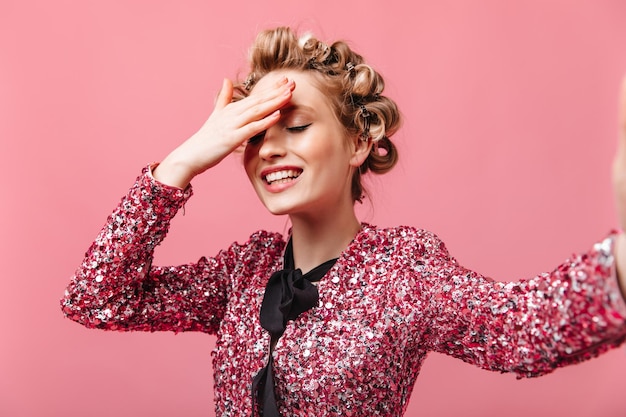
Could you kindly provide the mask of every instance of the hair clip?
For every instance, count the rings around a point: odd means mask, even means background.
[[[359,107],[361,111],[361,112],[360,116],[363,118],[364,122],[364,126],[363,131],[361,134],[361,140],[366,141],[370,139],[369,128],[370,130],[370,120],[371,114],[363,104],[360,104]]]
[[[346,70],[349,74],[350,76],[354,76],[355,70],[355,66],[352,62],[348,62],[346,65]]]
[[[247,91],[249,91],[251,88],[254,81],[252,80],[254,79],[253,74],[250,74],[246,79],[243,84],[243,88]]]

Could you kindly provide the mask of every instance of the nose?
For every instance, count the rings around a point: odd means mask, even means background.
[[[262,140],[258,151],[259,153],[259,157],[265,160],[271,160],[285,155],[286,149],[284,139],[284,135],[281,135],[279,126],[274,125],[267,130]]]

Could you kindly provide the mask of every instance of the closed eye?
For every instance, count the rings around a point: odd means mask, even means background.
[[[263,131],[254,136],[249,139],[248,139],[247,143],[249,144],[253,144],[257,143],[263,139],[265,135],[266,131]]]
[[[307,129],[313,123],[309,123],[309,124],[299,126],[287,127],[286,129],[291,132],[301,132]]]

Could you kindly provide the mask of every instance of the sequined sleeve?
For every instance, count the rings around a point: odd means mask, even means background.
[[[532,377],[548,373],[556,368],[588,359],[622,343],[626,337],[626,306],[617,281],[612,250],[613,235],[586,253],[574,256],[549,273],[542,274],[532,279],[509,283],[493,281],[461,266],[448,253],[444,245],[436,237],[432,237],[427,245],[431,249],[420,267],[430,266],[426,287],[430,327],[428,337],[431,349],[457,357],[465,361],[490,370],[515,373],[520,377]]]
[[[220,252],[215,258],[201,258],[198,263],[169,267],[151,267],[153,251],[166,235],[170,221],[191,195],[191,189],[182,190],[166,186],[155,181],[150,174],[149,167],[144,169],[128,193],[109,217],[107,222],[86,253],[85,257],[72,279],[61,302],[63,312],[67,317],[88,327],[115,330],[141,330],[148,331],[167,330],[176,332],[194,330],[214,333],[223,314],[229,285],[228,272],[232,257],[232,249]]]

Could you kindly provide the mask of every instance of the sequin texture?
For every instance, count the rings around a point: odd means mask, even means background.
[[[588,253],[573,256],[550,273],[514,283],[495,282],[459,265],[433,233],[408,227],[380,229],[366,224],[319,284],[319,305],[289,323],[274,351],[275,377],[281,413],[292,416],[354,416],[366,413],[373,416],[402,416],[413,386],[428,351],[442,352],[492,371],[516,373],[520,378],[546,374],[558,367],[589,359],[623,342],[626,337],[626,307],[615,277],[611,237],[595,245]],[[151,266],[153,250],[166,235],[170,220],[191,195],[191,190],[183,191],[158,184],[146,169],[109,218],[67,288],[61,305],[66,316],[88,327],[112,330],[175,331],[201,331],[218,336],[213,361],[216,416],[251,415],[251,379],[266,364],[269,338],[260,325],[258,314],[266,283],[272,272],[282,268],[283,236],[271,232],[256,232],[243,244],[235,243],[212,258],[201,258],[197,263],[168,267]]]

